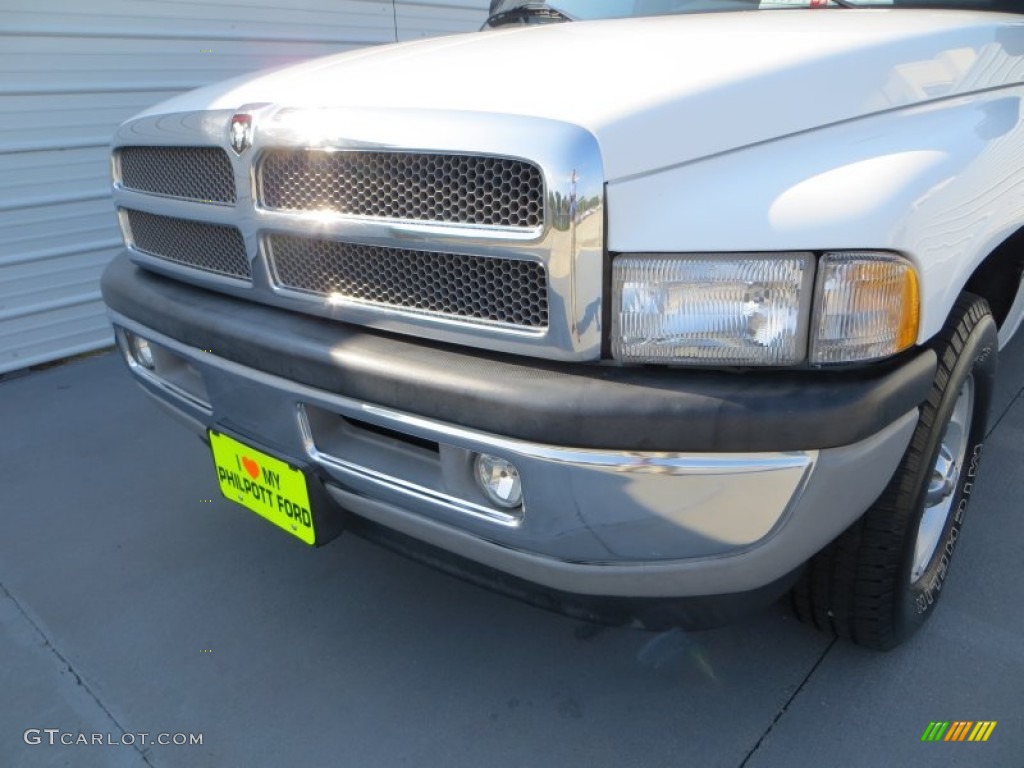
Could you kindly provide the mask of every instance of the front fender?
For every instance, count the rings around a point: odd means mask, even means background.
[[[608,249],[613,252],[691,252],[877,249],[900,251],[915,263],[921,278],[922,311],[919,343],[938,332],[955,300],[977,265],[1002,241],[1024,224],[1024,133],[1020,105],[1024,89],[1019,87],[941,101],[844,122],[724,153],[656,172],[608,182]]]

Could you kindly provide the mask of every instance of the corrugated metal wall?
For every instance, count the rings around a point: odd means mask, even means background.
[[[479,28],[488,0],[451,0],[444,2],[345,0],[92,0],[0,0],[0,373],[94,349],[110,343],[110,332],[99,297],[98,279],[104,265],[117,253],[120,242],[109,194],[109,139],[118,124],[143,108],[182,91],[242,73],[356,47]]]

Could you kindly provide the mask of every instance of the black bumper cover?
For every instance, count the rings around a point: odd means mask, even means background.
[[[637,451],[750,452],[819,449],[851,444],[872,435],[921,403],[927,395],[936,368],[935,352],[926,349],[902,356],[898,362],[842,371],[715,371],[618,367],[611,365],[555,362],[507,356],[392,335],[249,302],[181,283],[139,268],[123,253],[108,266],[101,281],[104,300],[111,309],[163,334],[226,359],[320,389],[421,416],[503,436],[552,445]]]

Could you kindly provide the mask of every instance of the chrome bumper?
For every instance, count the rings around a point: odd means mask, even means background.
[[[576,449],[511,439],[354,400],[241,365],[210,352],[181,343],[112,311],[118,341],[130,368],[146,391],[200,434],[218,423],[280,452],[317,465],[329,494],[350,512],[472,560],[550,588],[582,594],[636,597],[666,597],[723,594],[755,589],[784,576],[842,531],[874,501],[889,479],[909,441],[918,413],[911,411],[875,435],[849,446],[809,451],[703,454]],[[513,511],[492,505],[474,482],[471,461],[482,452],[512,460],[522,477],[524,504]],[[134,361],[125,344],[125,329],[156,344],[156,367],[150,371]]]

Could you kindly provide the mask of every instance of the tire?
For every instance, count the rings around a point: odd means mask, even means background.
[[[790,595],[798,618],[869,649],[888,650],[907,640],[930,618],[945,585],[978,469],[995,379],[998,343],[996,324],[984,299],[965,293],[957,301],[943,329],[931,343],[938,356],[936,376],[909,445],[888,486],[870,509],[838,538],[810,560]]]

